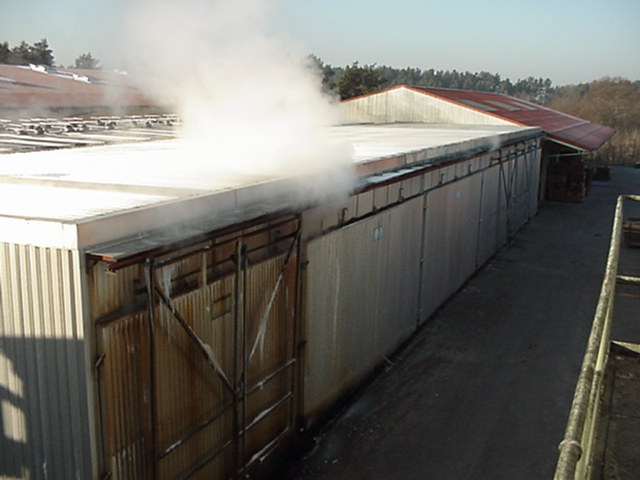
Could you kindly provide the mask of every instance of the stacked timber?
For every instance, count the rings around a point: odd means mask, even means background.
[[[567,182],[568,169],[566,163],[561,161],[554,161],[549,164],[547,172],[546,191],[546,199],[553,201],[565,201],[565,197]]]
[[[571,159],[559,159],[550,163],[547,170],[546,199],[554,201],[582,202],[587,194],[591,179],[590,171],[586,169],[583,160],[579,158],[573,158]]]

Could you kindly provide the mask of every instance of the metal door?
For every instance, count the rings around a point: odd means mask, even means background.
[[[113,279],[94,271],[94,306],[101,314],[96,323],[97,362],[104,476],[112,478],[195,479],[240,478],[260,465],[293,432],[296,413],[296,316],[298,293],[298,255],[299,221],[294,218],[279,222],[253,226],[234,233],[226,233],[186,247],[139,259],[121,269],[111,267]]]

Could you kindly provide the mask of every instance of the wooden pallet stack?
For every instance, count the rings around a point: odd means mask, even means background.
[[[567,173],[568,169],[566,164],[561,161],[553,161],[548,165],[546,183],[546,199],[553,201],[565,201],[565,197],[567,181]]]
[[[546,193],[547,200],[556,201],[583,202],[587,194],[591,178],[589,170],[585,168],[584,161],[579,158],[573,158],[569,159],[559,159],[552,161],[549,165],[547,170]]]

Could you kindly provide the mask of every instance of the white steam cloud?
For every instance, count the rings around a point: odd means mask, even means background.
[[[273,32],[270,22],[276,6],[272,0],[189,0],[180,2],[164,0],[139,0],[132,2],[127,24],[129,67],[136,77],[150,80],[144,87],[161,102],[175,108],[183,120],[188,162],[197,161],[203,173],[269,175],[306,178],[299,190],[305,192],[303,200],[347,193],[353,184],[351,148],[328,137],[328,127],[338,123],[337,105],[321,92],[320,80],[305,58],[286,37]]]

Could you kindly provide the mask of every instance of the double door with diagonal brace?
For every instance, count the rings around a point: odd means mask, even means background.
[[[96,359],[103,477],[128,479],[239,478],[259,467],[293,433],[297,407],[296,332],[299,220],[294,217],[209,236],[162,252],[113,265],[94,264],[91,274],[91,293],[96,329]]]

